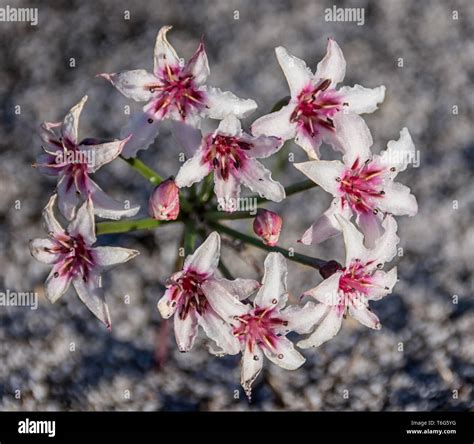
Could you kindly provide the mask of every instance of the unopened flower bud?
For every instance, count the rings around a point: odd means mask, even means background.
[[[179,189],[173,179],[167,179],[155,188],[149,199],[148,211],[151,217],[157,220],[175,220],[178,216],[180,210],[179,193]]]
[[[282,226],[282,220],[280,216],[276,213],[268,210],[259,210],[257,215],[254,220],[253,225],[254,233],[261,237],[264,243],[270,246],[275,246],[278,241]]]

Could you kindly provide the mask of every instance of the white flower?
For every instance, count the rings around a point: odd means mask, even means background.
[[[345,124],[346,116],[352,114],[373,113],[377,108],[377,104],[383,101],[386,87],[382,86],[372,89],[365,88],[359,85],[352,87],[343,87],[336,91],[336,86],[344,79],[346,68],[346,63],[341,50],[333,39],[329,39],[326,56],[318,64],[314,75],[304,61],[288,53],[284,47],[276,47],[277,58],[289,85],[291,97],[289,104],[278,111],[264,116],[256,120],[252,126],[252,134],[259,135],[277,136],[285,140],[292,139],[306,151],[309,157],[314,159],[319,157],[319,147],[323,141],[330,144],[336,149],[342,151],[343,147],[339,138],[339,133]]]

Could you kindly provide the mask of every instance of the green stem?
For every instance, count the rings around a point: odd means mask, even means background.
[[[160,221],[150,218],[143,218],[145,219],[128,220],[118,221],[104,222],[100,222],[96,224],[96,234],[99,235],[117,233],[124,233],[132,231],[143,230],[150,230],[155,228],[161,225],[176,222],[179,220],[173,221]]]
[[[163,180],[163,178],[153,170],[144,163],[137,158],[133,158],[127,159],[121,156],[119,157],[126,162],[134,169],[153,184],[158,186]]]
[[[184,240],[183,242],[185,254],[187,256],[192,253],[194,252],[196,240],[196,231],[194,228],[192,221],[188,220],[185,224],[184,231]]]
[[[249,212],[243,211],[238,211],[230,213],[219,211],[210,211],[205,214],[205,219],[212,221],[217,220],[229,220],[248,219],[253,218],[257,215]]]
[[[278,252],[282,254],[290,260],[318,269],[325,265],[326,261],[297,253],[291,252],[289,250],[279,247],[273,247],[263,244],[261,240],[237,231],[227,226],[214,222],[209,222],[209,226],[236,239],[264,250],[271,252]]]

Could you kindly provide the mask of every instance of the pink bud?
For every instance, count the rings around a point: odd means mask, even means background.
[[[149,199],[148,211],[151,217],[157,220],[175,220],[178,216],[180,210],[179,193],[179,189],[173,179],[167,179],[155,188]]]
[[[259,210],[257,215],[254,220],[253,225],[254,233],[261,237],[264,243],[270,246],[275,246],[278,241],[282,226],[282,220],[280,216],[276,213],[268,210]]]

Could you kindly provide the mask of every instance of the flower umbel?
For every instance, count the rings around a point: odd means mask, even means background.
[[[43,211],[43,218],[49,237],[45,239],[35,239],[30,242],[30,252],[38,261],[54,265],[46,281],[45,288],[46,297],[54,304],[68,289],[72,283],[79,297],[92,313],[110,329],[111,321],[108,307],[105,301],[101,279],[101,273],[104,269],[127,261],[138,255],[139,251],[116,247],[91,247],[96,241],[92,204],[90,200],[86,201],[79,209],[73,221],[68,225],[67,229],[63,229],[55,217],[53,209],[56,201],[56,194],[54,194]]]

